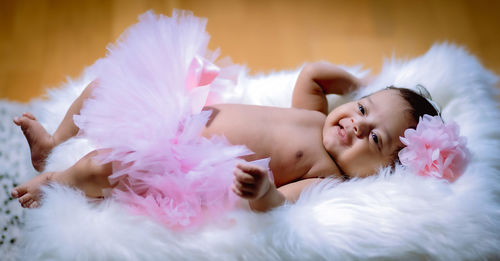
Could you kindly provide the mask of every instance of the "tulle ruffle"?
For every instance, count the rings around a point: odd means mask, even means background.
[[[114,162],[113,174],[108,179],[117,186],[112,190],[112,196],[130,206],[135,213],[149,215],[170,227],[189,227],[221,213],[235,202],[236,198],[230,190],[233,169],[239,157],[252,153],[244,146],[232,146],[224,137],[201,138],[200,134],[211,112],[206,111],[193,113],[193,108],[201,109],[200,99],[185,87],[191,62],[198,56],[210,62],[215,62],[218,53],[207,51],[209,36],[205,31],[206,20],[198,18],[187,12],[174,11],[172,17],[157,16],[150,12],[140,16],[139,23],[129,28],[114,45],[109,46],[107,56],[94,64],[92,68],[98,76],[92,98],[85,102],[80,115],[75,116],[74,120],[84,136],[91,140],[98,149],[110,149],[97,158],[103,163]],[[217,101],[217,93],[234,85],[239,67],[230,64],[221,68],[217,77],[210,83],[209,102]]]

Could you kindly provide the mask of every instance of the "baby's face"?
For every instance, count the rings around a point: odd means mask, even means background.
[[[379,167],[392,164],[396,150],[403,145],[399,139],[407,128],[414,124],[405,110],[409,108],[408,104],[399,94],[398,90],[383,90],[362,99],[344,104],[336,108],[327,116],[323,130],[323,143],[325,148],[334,159],[339,167],[350,177],[365,177],[375,173]]]

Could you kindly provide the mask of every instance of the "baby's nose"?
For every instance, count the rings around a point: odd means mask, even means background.
[[[353,124],[353,130],[355,135],[360,138],[364,137],[367,133],[369,129],[369,127],[367,123],[362,120],[356,121],[352,120]]]
[[[361,133],[360,129],[357,125],[353,125],[353,129],[354,133],[357,137],[361,137],[362,135],[361,136],[362,132]]]

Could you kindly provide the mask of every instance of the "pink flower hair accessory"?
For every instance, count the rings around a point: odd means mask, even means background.
[[[443,122],[440,116],[435,116],[425,115],[420,118],[416,129],[407,129],[404,133],[404,137],[399,138],[406,147],[401,150],[398,154],[400,162],[406,167],[420,176],[426,176],[448,180],[450,182],[454,181],[463,174],[470,159],[471,155],[466,146],[466,138],[463,136],[459,136],[459,126],[453,122],[447,124]]]

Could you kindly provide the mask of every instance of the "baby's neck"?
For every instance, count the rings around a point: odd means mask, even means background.
[[[345,180],[349,180],[350,178],[340,167],[337,163],[335,159],[325,150],[328,154],[333,162],[334,162],[337,169],[338,170],[334,173],[337,173],[337,176],[341,177],[345,182]]]

